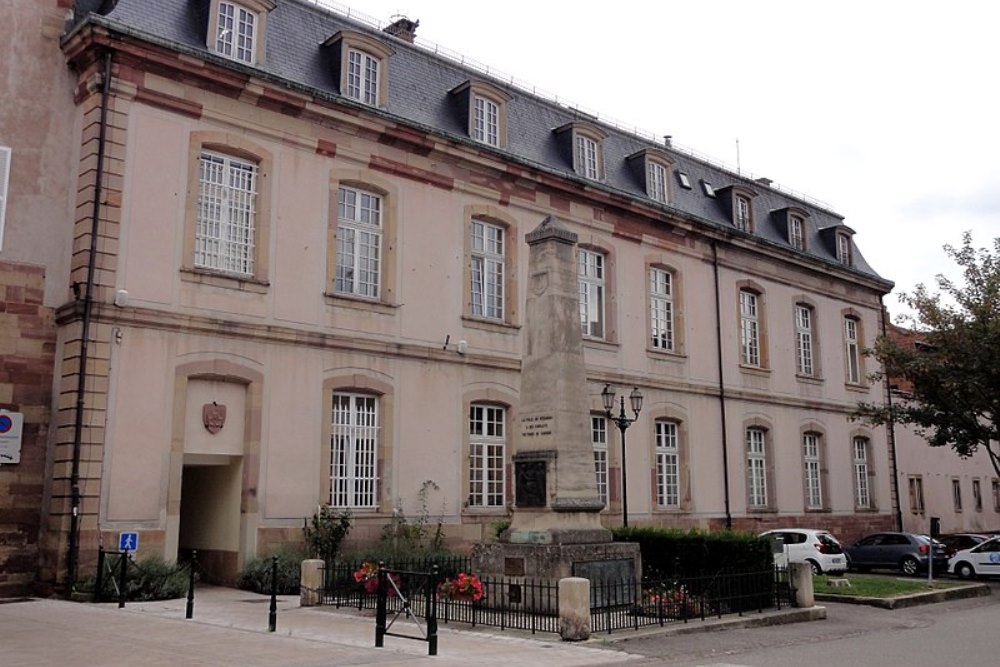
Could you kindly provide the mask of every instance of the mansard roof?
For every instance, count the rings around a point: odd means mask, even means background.
[[[695,220],[740,236],[723,199],[707,196],[700,184],[705,180],[717,189],[742,185],[757,193],[752,205],[758,222],[749,236],[792,251],[780,225],[770,223],[771,216],[791,207],[809,212],[804,225],[806,254],[842,268],[827,243],[823,243],[819,230],[844,225],[843,217],[823,206],[746,177],[677,148],[652,141],[512,85],[461,63],[307,0],[275,0],[275,8],[267,14],[264,62],[252,66],[223,59],[206,48],[210,0],[75,0],[75,25],[89,22],[190,52],[198,52],[217,63],[317,91],[328,98],[340,95],[330,52],[323,44],[339,31],[354,31],[366,34],[390,46],[388,93],[384,106],[370,112],[388,115],[401,124],[412,124],[460,142],[470,142],[466,120],[456,111],[451,91],[472,79],[486,81],[510,95],[506,105],[506,145],[500,149],[477,144],[478,148],[586,183],[592,187],[608,189],[655,206],[629,164],[629,156],[653,147],[673,159],[670,209]],[[585,121],[604,130],[608,136],[603,140],[604,174],[599,184],[575,174],[553,130],[575,121]],[[851,270],[889,284],[876,273],[855,247]],[[680,187],[676,172],[686,173],[692,187]],[[344,104],[358,105],[345,97]]]

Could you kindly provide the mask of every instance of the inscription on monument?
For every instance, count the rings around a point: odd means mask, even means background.
[[[539,436],[546,436],[552,434],[552,423],[553,419],[551,415],[536,415],[532,416],[526,416],[521,418],[521,435],[525,438],[531,438]]]
[[[504,575],[507,576],[521,577],[525,576],[525,559],[516,557],[506,557],[504,560]]]
[[[518,507],[546,507],[546,470],[547,466],[545,461],[515,461],[515,502]]]

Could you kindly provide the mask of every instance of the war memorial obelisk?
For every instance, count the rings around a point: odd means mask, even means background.
[[[476,572],[511,577],[559,578],[573,576],[592,578],[629,578],[639,573],[638,544],[612,542],[611,532],[602,526],[599,513],[605,507],[597,491],[590,427],[589,400],[579,312],[579,290],[576,248],[577,237],[550,216],[524,238],[529,246],[527,295],[524,320],[525,328],[518,421],[514,426],[513,467],[514,502],[510,527],[501,535],[498,543],[477,545],[472,558]]]

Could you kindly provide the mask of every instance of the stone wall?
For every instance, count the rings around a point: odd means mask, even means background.
[[[37,574],[40,515],[42,504],[55,345],[56,338],[52,310],[43,305],[45,272],[38,267],[0,261],[0,408],[24,413],[20,463],[0,465],[0,597],[24,595],[31,591]]]

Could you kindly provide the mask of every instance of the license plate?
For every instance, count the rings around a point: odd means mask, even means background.
[[[841,563],[842,561],[842,559],[838,557],[831,558],[833,563]]]

